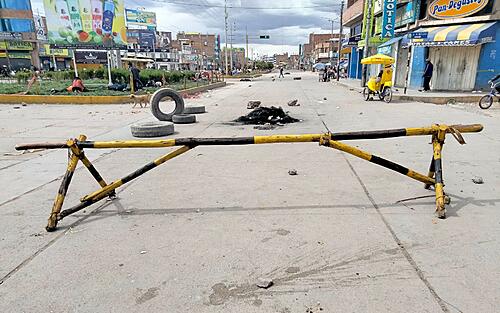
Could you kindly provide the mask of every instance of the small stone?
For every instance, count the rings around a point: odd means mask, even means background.
[[[299,100],[296,99],[292,100],[287,103],[289,107],[290,106],[298,106],[298,101]]]
[[[120,262],[119,267],[123,267],[124,265],[125,264],[121,263]]]
[[[257,286],[257,287],[261,288],[266,289],[272,286],[273,284],[273,280],[269,278],[259,278],[256,284]]]
[[[294,176],[298,175],[297,170],[293,169],[290,169],[288,172],[289,175]]]
[[[476,176],[472,178],[473,183],[478,184],[484,184],[483,178],[478,176]]]
[[[18,106],[14,106],[13,109],[20,109],[20,107]]]
[[[200,209],[196,209],[196,213],[200,213],[201,210]]]
[[[141,253],[139,254],[145,254],[148,252],[144,250],[143,250],[139,252]]]
[[[325,98],[324,96],[323,100],[327,100],[326,96]]]

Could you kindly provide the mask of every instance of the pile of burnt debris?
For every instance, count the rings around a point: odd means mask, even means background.
[[[235,122],[239,122],[245,124],[259,125],[270,124],[275,125],[291,123],[299,122],[300,120],[292,117],[287,114],[281,107],[276,107],[273,106],[269,107],[258,107],[246,115],[240,117],[235,120]]]

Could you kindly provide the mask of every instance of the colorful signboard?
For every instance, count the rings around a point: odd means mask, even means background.
[[[383,7],[382,24],[381,37],[384,38],[393,38],[394,36],[395,29],[396,9],[396,0],[384,0]]]
[[[79,50],[80,51],[75,51],[75,57],[76,63],[83,64],[107,64],[108,61],[107,56],[107,52],[105,51],[101,51],[89,50],[85,51]]]
[[[44,0],[44,5],[46,17],[46,22],[48,30],[48,39],[51,46],[58,48],[97,48],[112,49],[125,47],[127,43],[124,10],[124,0]]]
[[[488,4],[488,0],[435,0],[431,2],[428,8],[428,15],[437,19],[444,19],[459,18],[469,16],[478,12],[484,8]]]
[[[156,23],[156,15],[154,12],[150,12],[131,9],[125,9],[125,14],[127,25],[133,25],[146,27],[151,29],[156,28],[157,24]]]
[[[47,40],[46,27],[44,19],[42,16],[33,14],[33,19],[35,26],[36,33],[37,39],[38,40],[42,41],[46,41]]]

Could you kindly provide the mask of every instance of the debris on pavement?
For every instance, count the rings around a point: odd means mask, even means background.
[[[280,107],[259,107],[255,109],[246,115],[242,116],[233,121],[247,124],[262,125],[267,123],[272,124],[276,124],[280,123],[283,124],[299,122],[299,120],[290,116]]]
[[[303,78],[301,77],[294,77],[293,80],[300,80]]]
[[[241,78],[240,81],[251,81],[251,79],[249,78]]]
[[[300,104],[299,104],[297,99],[295,99],[290,101],[286,104],[289,106],[300,106]]]
[[[273,285],[273,280],[269,278],[259,278],[256,284],[259,288],[267,289]]]
[[[324,97],[323,100],[327,100],[327,97]]]
[[[293,176],[298,175],[297,170],[293,169],[290,169],[288,172],[289,175]]]
[[[141,253],[139,254],[145,254],[148,252],[144,250],[143,250],[139,252]]]
[[[267,123],[263,125],[258,125],[254,127],[254,129],[259,130],[271,130],[275,129],[278,125],[279,124],[272,125],[269,123]]]
[[[247,105],[247,109],[254,109],[260,106],[261,105],[261,101],[257,100],[250,100]]]
[[[478,184],[484,184],[484,181],[482,177],[476,176],[472,178],[473,183]]]

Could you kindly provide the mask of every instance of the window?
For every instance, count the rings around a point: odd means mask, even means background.
[[[0,19],[0,31],[5,32],[34,32],[34,28],[33,21],[30,19]]]
[[[30,0],[0,0],[0,8],[7,9],[27,10],[31,10]]]

